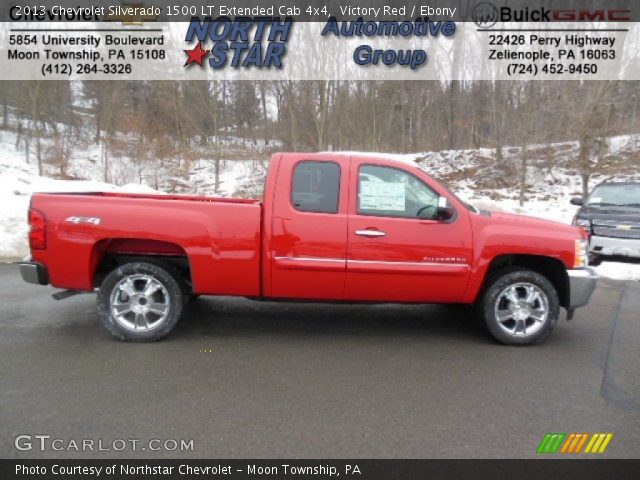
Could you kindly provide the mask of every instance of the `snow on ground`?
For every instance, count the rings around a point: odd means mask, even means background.
[[[630,263],[617,261],[615,262],[607,262],[602,263],[601,265],[595,268],[599,276],[619,280],[631,280],[640,281],[640,263]]]
[[[125,156],[112,155],[109,177],[115,179],[119,185],[92,180],[104,177],[100,145],[88,144],[75,149],[71,155],[67,176],[85,180],[58,180],[38,176],[33,153],[30,165],[25,162],[24,147],[15,148],[16,136],[12,131],[0,130],[0,258],[19,258],[28,254],[26,217],[31,192],[122,191],[134,193],[159,192],[149,185],[173,192],[230,197],[235,196],[260,198],[268,164],[267,155],[263,158],[247,159],[245,141],[229,135],[225,140],[228,155],[243,160],[222,159],[218,162],[206,157],[206,149],[202,149],[202,158],[191,159],[188,175],[171,175],[153,162],[140,165]],[[444,182],[464,200],[479,208],[534,216],[569,224],[578,208],[569,204],[570,197],[581,195],[580,177],[570,167],[568,161],[577,154],[578,146],[576,142],[565,142],[560,144],[532,146],[525,205],[520,206],[518,188],[509,179],[518,168],[520,148],[505,147],[503,155],[507,171],[493,171],[490,166],[496,154],[494,149],[483,148],[471,150],[428,152],[411,154],[375,154],[418,166],[437,179]],[[640,280],[640,263],[605,262],[596,268],[601,276],[617,279]],[[625,155],[637,155],[640,150],[640,134],[608,138],[608,156],[625,160]],[[555,166],[550,169],[544,161],[551,150]],[[592,179],[591,186],[611,176],[595,175]],[[55,167],[47,166],[46,174],[56,175]],[[632,176],[627,172],[614,178],[626,179]],[[355,155],[373,155],[365,152],[344,152]],[[217,189],[214,180],[217,169],[219,178]]]
[[[134,193],[159,193],[155,190],[145,185],[128,184],[121,186],[90,180],[59,180],[37,176],[35,164],[25,164],[23,152],[16,152],[14,147],[15,137],[3,131],[0,135],[0,258],[12,259],[21,258],[28,254],[27,235],[28,230],[27,219],[27,213],[31,194],[35,192],[87,192],[116,191]]]
[[[128,184],[121,187],[94,181],[72,181],[56,180],[23,173],[5,173],[0,173],[0,258],[21,258],[28,254],[27,237],[28,228],[27,221],[27,213],[31,194],[35,192],[106,192],[115,191],[133,193],[159,193],[153,189],[142,185]],[[0,160],[0,170],[4,168]]]

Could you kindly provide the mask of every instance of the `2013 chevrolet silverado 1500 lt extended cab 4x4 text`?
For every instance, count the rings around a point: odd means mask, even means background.
[[[586,233],[579,228],[529,217],[480,211],[466,204],[415,165],[382,157],[332,153],[278,153],[271,158],[262,201],[184,196],[105,193],[67,194],[34,194],[29,211],[31,260],[19,264],[25,281],[76,291],[97,291],[98,313],[107,329],[122,341],[152,341],[166,336],[180,319],[189,300],[198,295],[232,295],[257,299],[344,302],[474,304],[493,337],[506,344],[520,345],[536,343],[547,337],[558,321],[561,306],[567,309],[569,319],[576,307],[586,305],[596,285],[596,274],[587,266]]]

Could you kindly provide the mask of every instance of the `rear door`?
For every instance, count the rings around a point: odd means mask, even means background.
[[[273,208],[271,241],[270,245],[271,277],[271,297],[280,298],[321,299],[341,300],[344,295],[344,285],[346,269],[347,218],[349,158],[334,155],[323,157],[316,154],[310,155],[289,155],[279,168]]]
[[[436,190],[437,186],[427,183],[428,177],[417,169],[409,170],[399,166],[377,164],[362,158],[353,157],[351,164],[351,187],[355,193],[351,196],[349,210],[347,265],[345,299],[371,301],[424,302],[455,302],[463,296],[469,278],[472,253],[471,225],[466,211],[459,211],[450,220],[438,220],[436,215],[438,203],[446,192]]]

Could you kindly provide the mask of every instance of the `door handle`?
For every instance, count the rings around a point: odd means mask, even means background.
[[[379,237],[387,235],[385,234],[387,233],[377,230],[356,230],[355,233],[356,235],[370,237]]]

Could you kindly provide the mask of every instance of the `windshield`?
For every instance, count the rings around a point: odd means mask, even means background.
[[[610,184],[608,185],[602,185],[595,188],[589,197],[587,203],[588,206],[621,206],[640,207],[640,184]]]
[[[445,182],[440,179],[437,179],[438,183],[453,197],[460,203],[468,210],[474,213],[478,213],[479,210],[474,206],[463,200],[455,193],[453,192]]]

